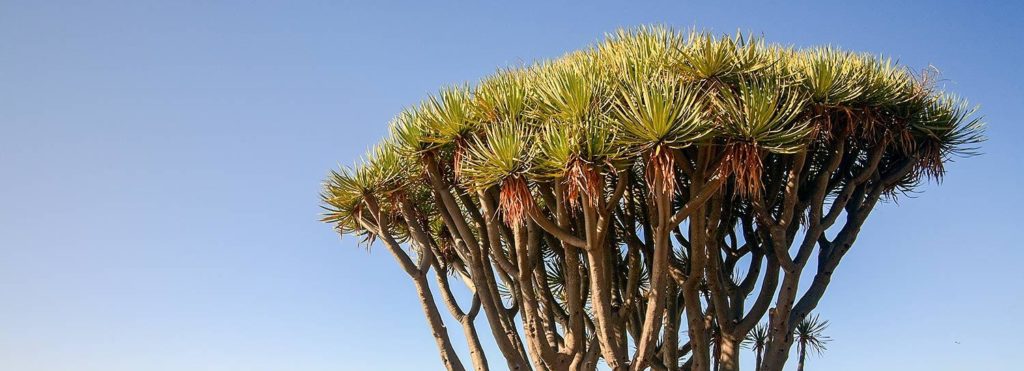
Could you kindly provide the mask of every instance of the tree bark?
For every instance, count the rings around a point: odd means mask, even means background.
[[[679,291],[676,283],[670,280],[667,289],[668,295],[666,309],[664,332],[662,346],[662,362],[667,371],[678,371],[679,349],[677,345],[679,342],[679,327],[681,314],[679,302]]]
[[[391,235],[388,228],[390,222],[388,218],[383,216],[375,199],[369,197],[365,202],[376,220],[376,226],[361,218],[359,220],[362,225],[380,237],[389,251],[413,280],[421,304],[439,351],[442,362],[449,371],[465,371],[464,367],[453,347],[445,325],[439,314],[426,277],[425,269],[429,267],[429,261],[434,258],[427,247],[423,245],[420,260],[421,265],[414,265],[408,255]],[[418,266],[424,266],[423,271]]]
[[[448,371],[464,371],[465,369],[454,349],[449,338],[446,327],[438,311],[427,280],[424,274],[420,274],[413,277],[418,296],[438,347],[442,361]]]
[[[610,270],[608,266],[609,256],[609,249],[598,230],[598,209],[585,200],[582,205],[584,216],[584,225],[588,247],[587,254],[590,271],[590,286],[592,303],[594,310],[596,333],[603,357],[610,368],[617,371],[627,369],[627,363],[624,349],[619,343],[616,328],[618,322],[612,309],[612,299]]]
[[[720,338],[719,349],[719,371],[739,371],[740,340],[733,337],[727,334],[723,334]]]
[[[459,206],[450,191],[451,187],[442,176],[436,160],[432,156],[428,155],[423,158],[429,182],[433,189],[439,205],[444,205],[440,209],[442,219],[453,234],[457,234],[461,243],[465,243],[468,247],[470,258],[469,264],[472,278],[484,312],[495,342],[505,358],[509,370],[524,370],[529,369],[527,359],[515,328],[509,328],[505,324],[502,306],[494,289],[494,282],[489,277],[490,264],[484,260],[485,256],[478,241],[465,219]]]
[[[804,369],[806,354],[806,344],[802,343],[800,343],[798,353],[799,351],[799,358],[797,367],[797,371],[803,371]]]
[[[489,371],[489,367],[485,353],[476,330],[474,322],[475,316],[466,316],[461,323],[467,340],[471,357],[475,371]]]
[[[479,296],[474,293],[471,306],[469,312],[463,312],[456,300],[450,289],[448,278],[445,271],[441,270],[440,267],[435,267],[435,274],[442,297],[453,317],[457,319],[463,327],[463,331],[467,341],[473,365],[475,371],[489,371],[489,366],[474,323],[476,316],[479,314],[480,304]]]

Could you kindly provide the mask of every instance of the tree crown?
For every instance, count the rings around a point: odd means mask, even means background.
[[[660,27],[643,27],[632,30],[620,30],[588,49],[520,68],[502,69],[473,86],[453,85],[400,113],[390,124],[391,135],[371,150],[359,165],[330,173],[322,193],[326,222],[334,223],[342,233],[372,234],[356,222],[366,198],[390,200],[396,197],[414,197],[425,210],[433,208],[429,188],[423,182],[423,160],[429,156],[450,179],[470,189],[526,189],[536,182],[558,180],[567,185],[569,203],[577,202],[581,194],[605,189],[592,173],[629,170],[641,181],[657,171],[654,165],[675,160],[666,156],[670,149],[717,148],[727,154],[716,169],[733,183],[740,198],[764,190],[764,167],[776,157],[801,152],[827,150],[836,136],[862,147],[885,146],[881,168],[911,161],[915,168],[892,186],[892,192],[912,190],[924,178],[940,179],[950,156],[972,154],[981,137],[982,123],[965,100],[937,90],[928,74],[917,75],[888,58],[824,47],[802,49],[766,43],[762,38],[742,35],[716,36],[706,32],[682,32]],[[503,204],[505,219],[520,219],[522,214]],[[391,202],[381,202],[382,212],[398,214]],[[836,124],[838,114],[847,117],[842,126]]]

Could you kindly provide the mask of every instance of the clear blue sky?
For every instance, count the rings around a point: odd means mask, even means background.
[[[1024,363],[1024,276],[1021,234],[1024,90],[1024,12],[1018,2],[839,2],[796,4],[761,2],[715,6],[648,2],[642,5],[580,4],[563,1],[481,6],[467,1],[434,5],[227,1],[115,2],[1,1],[0,6],[0,370],[434,370],[440,364],[410,282],[385,251],[368,251],[317,221],[319,183],[329,169],[349,163],[384,134],[388,118],[446,83],[476,80],[500,66],[552,57],[586,45],[618,27],[654,23],[731,32],[739,29],[762,33],[771,41],[801,46],[827,44],[890,55],[917,69],[934,63],[944,74],[946,88],[980,104],[990,126],[983,156],[956,161],[942,186],[929,185],[917,197],[877,209],[818,310],[832,321],[830,351],[809,363],[816,370],[1012,370]]]

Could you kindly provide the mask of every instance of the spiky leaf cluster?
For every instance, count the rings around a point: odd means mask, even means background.
[[[345,213],[356,212],[360,194],[422,186],[417,182],[398,181],[421,178],[420,158],[429,153],[470,186],[480,189],[499,184],[507,177],[523,176],[531,180],[559,179],[581,163],[591,165],[644,163],[643,155],[654,147],[725,146],[739,142],[748,145],[744,162],[754,162],[757,153],[791,154],[811,149],[812,143],[831,134],[830,115],[861,115],[871,128],[851,128],[866,137],[896,136],[903,154],[920,157],[920,174],[939,177],[950,155],[969,153],[981,138],[981,124],[965,101],[936,91],[929,82],[886,58],[825,47],[798,49],[766,43],[762,38],[741,35],[719,36],[704,32],[682,32],[660,27],[644,27],[634,30],[620,30],[593,47],[528,67],[502,70],[473,87],[452,86],[399,114],[391,123],[391,137],[360,166],[331,174],[323,198],[330,211],[327,221],[348,225]],[[405,166],[396,166],[395,156],[403,157]]]

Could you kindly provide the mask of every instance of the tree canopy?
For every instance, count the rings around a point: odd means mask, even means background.
[[[383,243],[413,278],[447,368],[463,368],[447,337],[424,277],[434,270],[445,304],[466,330],[476,370],[488,368],[472,320],[481,309],[508,367],[514,369],[592,369],[600,359],[614,369],[708,369],[713,361],[725,370],[738,369],[738,345],[765,316],[770,327],[762,370],[781,370],[793,341],[793,329],[815,308],[839,262],[852,245],[874,204],[914,190],[926,179],[940,180],[952,156],[972,154],[982,139],[982,123],[965,100],[938,90],[933,75],[915,73],[889,58],[825,47],[799,49],[765,42],[759,37],[643,27],[618,31],[590,48],[527,66],[502,69],[473,85],[452,85],[400,113],[390,122],[390,135],[372,149],[359,164],[330,173],[323,190],[324,219],[341,233]],[[453,296],[447,279],[455,275],[473,294],[469,311]],[[797,292],[802,272],[817,251],[810,288]]]

